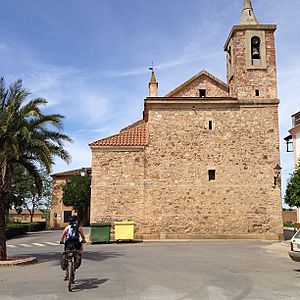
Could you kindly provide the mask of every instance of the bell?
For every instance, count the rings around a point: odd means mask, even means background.
[[[254,47],[252,53],[253,60],[254,59],[259,59],[260,58],[260,54],[258,48]]]

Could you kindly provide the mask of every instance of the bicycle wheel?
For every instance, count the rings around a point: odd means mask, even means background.
[[[73,259],[69,261],[68,268],[68,289],[71,293],[72,289],[72,284],[74,275],[73,272]]]

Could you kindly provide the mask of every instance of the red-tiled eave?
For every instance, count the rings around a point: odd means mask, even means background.
[[[89,144],[89,146],[93,147],[94,146],[146,146],[148,142],[147,133],[147,123],[143,121],[141,122],[137,122],[137,125],[132,127],[130,126],[120,131],[120,133],[109,137],[98,140]]]
[[[80,172],[82,169],[82,168],[80,169],[76,169],[54,173],[50,174],[50,176],[54,178],[55,177],[66,177],[74,175],[80,174]],[[89,174],[90,177],[91,174],[91,168],[89,167],[84,167],[85,171]]]

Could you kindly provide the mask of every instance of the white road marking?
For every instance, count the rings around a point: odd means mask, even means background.
[[[46,244],[55,246],[60,245],[58,243],[50,242],[43,242]]]
[[[32,247],[32,245],[24,244],[19,244],[20,246],[27,247],[27,248]]]
[[[7,244],[6,246],[10,248],[17,248],[17,246],[13,245],[11,245]]]
[[[34,245],[42,247],[45,247],[46,245],[39,243],[31,243]]]

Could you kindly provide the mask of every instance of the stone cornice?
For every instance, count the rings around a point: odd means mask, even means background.
[[[238,102],[237,98],[227,97],[207,97],[203,98],[199,97],[147,97],[145,100],[145,104],[170,104],[174,103],[179,104],[196,104],[215,103],[213,104],[222,103],[230,103],[230,104]]]
[[[289,130],[289,133],[292,135],[294,135],[300,132],[300,124],[298,125],[297,125]]]
[[[226,41],[224,45],[224,51],[228,50],[227,49],[227,47],[232,36],[235,31],[248,30],[269,30],[274,31],[277,29],[277,25],[273,24],[268,24],[270,25],[234,25],[231,30]]]
[[[144,151],[145,147],[146,146],[90,146],[92,152],[139,152]]]
[[[277,105],[281,102],[280,101],[279,99],[239,99],[239,101],[238,101],[240,105]]]
[[[145,108],[156,107],[166,108],[171,107],[177,107],[188,108],[192,106],[199,108],[206,106],[243,106],[248,105],[246,106],[261,105],[279,105],[279,99],[240,99],[229,97],[215,97],[211,98],[189,97],[149,97],[145,99]]]

